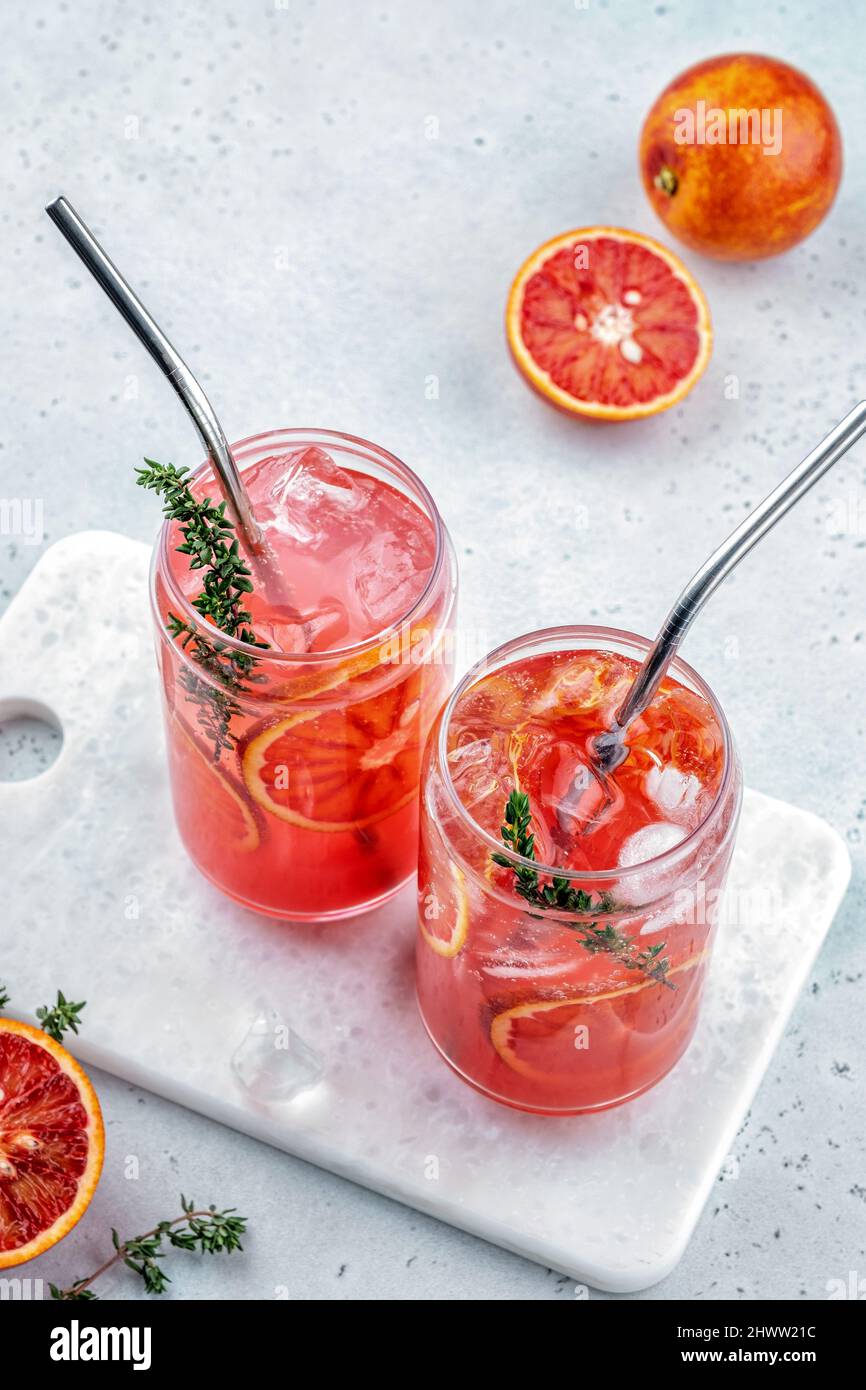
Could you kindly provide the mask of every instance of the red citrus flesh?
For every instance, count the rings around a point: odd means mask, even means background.
[[[616,228],[584,228],[563,235],[542,246],[521,268],[511,288],[506,319],[508,341],[518,366],[536,390],[563,410],[599,419],[628,420],[654,414],[675,404],[691,389],[706,366],[712,345],[709,311],[702,292],[681,261],[660,244],[636,233]]]
[[[72,1229],[89,1205],[101,1171],[104,1149],[104,1130],[98,1101],[86,1074],[65,1049],[42,1032],[23,1023],[0,1018],[0,1269],[14,1266],[45,1252]]]
[[[420,761],[419,716],[421,701],[421,676],[411,675],[387,691],[344,708],[303,710],[252,731],[242,750],[243,775],[250,796],[265,812],[291,824],[322,832],[361,831],[398,810],[416,795]]]

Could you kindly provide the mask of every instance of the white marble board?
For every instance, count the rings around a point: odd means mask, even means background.
[[[0,621],[0,720],[22,712],[46,713],[63,728],[63,747],[54,765],[32,780],[0,784],[0,840],[4,862],[0,974],[30,1013],[57,988],[88,1001],[84,1030],[73,1046],[81,1059],[575,1278],[614,1292],[641,1289],[666,1276],[682,1253],[845,891],[851,866],[839,835],[813,814],[748,791],[728,891],[735,903],[768,902],[767,920],[721,927],[699,1031],[685,1058],[656,1089],[625,1107],[596,1116],[552,1120],[505,1110],[475,1094],[446,1069],[423,1034],[413,995],[414,899],[408,890],[375,915],[344,926],[302,927],[263,920],[222,898],[188,862],[173,831],[146,588],[148,548],[118,535],[92,532],[64,539],[45,553]],[[262,1055],[251,1027],[274,1014],[294,1031],[296,1045],[278,1072],[256,1073]],[[306,1082],[290,1099],[273,1097]]]

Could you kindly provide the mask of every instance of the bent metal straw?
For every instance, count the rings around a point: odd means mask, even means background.
[[[47,206],[46,212],[103,289],[168,379],[182,402],[207,450],[234,513],[250,554],[271,600],[286,598],[286,583],[280,576],[266,541],[257,523],[246,491],[229,449],[227,439],[209,399],[192,372],[66,198],[62,196]]]

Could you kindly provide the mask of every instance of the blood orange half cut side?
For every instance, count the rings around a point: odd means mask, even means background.
[[[617,421],[644,417],[666,409],[683,398],[701,375],[709,359],[712,340],[709,310],[701,289],[678,257],[653,239],[620,228],[598,227],[574,230],[549,241],[528,258],[513,281],[506,312],[506,334],[515,361],[532,386],[553,403],[572,414]]]
[[[0,1019],[0,1270],[26,1262],[49,1249],[73,1228],[89,1205],[101,1172],[104,1152],[104,1132],[99,1103],[88,1077],[67,1051],[41,1031],[18,1021]]]

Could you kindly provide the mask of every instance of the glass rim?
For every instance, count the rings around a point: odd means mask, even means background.
[[[645,652],[651,648],[652,640],[627,630],[597,625],[564,625],[534,631],[503,643],[473,665],[456,685],[443,709],[437,737],[437,757],[445,790],[457,814],[473,835],[489,846],[491,851],[505,857],[516,868],[530,868],[542,876],[562,878],[576,885],[614,883],[674,863],[685,857],[699,835],[706,833],[721,813],[734,772],[735,756],[732,734],[720,703],[706,681],[681,657],[676,656],[670,664],[669,673],[685,675],[709,703],[722,731],[724,758],[723,774],[712,803],[707,812],[683,840],[660,854],[633,865],[594,870],[577,870],[548,865],[528,858],[511,849],[477,823],[460,799],[453,782],[448,761],[447,737],[451,718],[458,701],[477,679],[491,670],[509,664],[497,659],[515,653],[525,646],[567,639],[560,650],[577,650],[574,639],[582,636],[596,640],[596,650],[603,650],[603,639],[638,644]]]
[[[443,520],[430,491],[416,473],[396,455],[372,441],[349,433],[318,427],[293,427],[270,430],[247,436],[229,445],[233,458],[239,463],[265,444],[282,438],[299,443],[306,438],[312,444],[329,441],[336,446],[344,444],[358,445],[369,451],[411,485],[426,510],[434,528],[435,550],[432,567],[423,591],[412,605],[396,619],[370,636],[350,645],[319,652],[286,652],[254,646],[224,632],[199,613],[177,584],[170,568],[168,540],[173,521],[169,518],[164,519],[157,536],[151,563],[150,592],[151,604],[157,616],[156,580],[158,570],[171,596],[186,619],[211,640],[223,647],[255,658],[258,663],[274,663],[287,666],[339,662],[365,652],[387,640],[391,635],[422,613],[435,592],[447,553],[447,534]],[[186,475],[188,482],[197,479],[206,469],[215,467],[209,457]],[[178,647],[184,657],[189,655]]]

